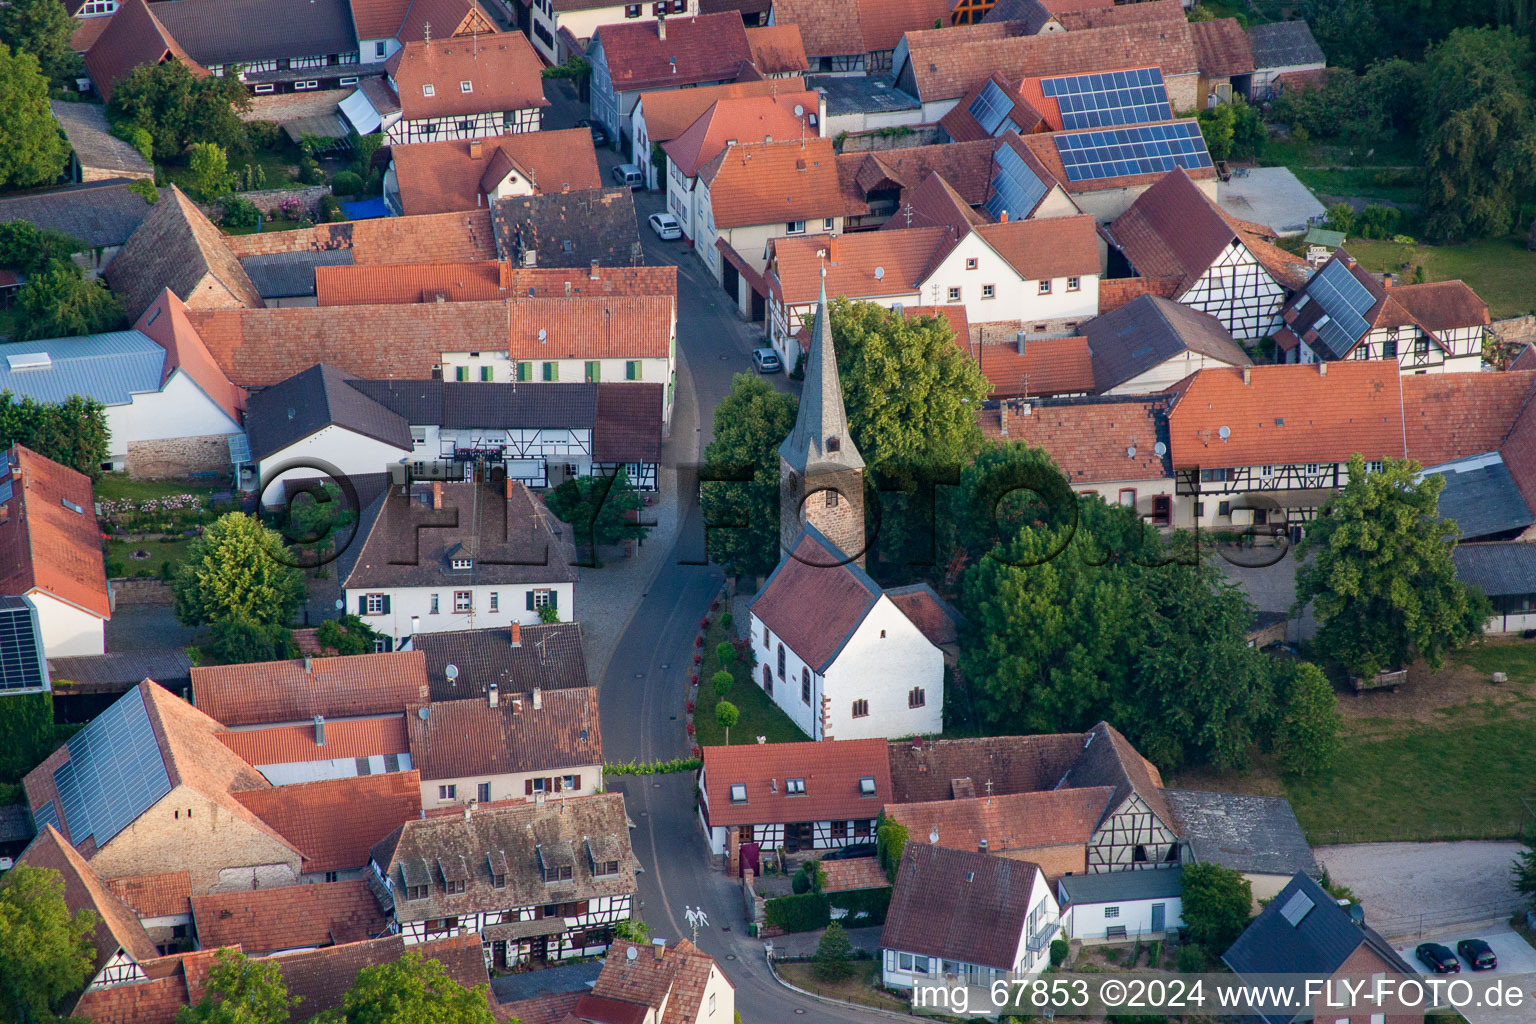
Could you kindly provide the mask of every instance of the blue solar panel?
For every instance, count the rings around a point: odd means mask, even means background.
[[[998,130],[1015,104],[1002,91],[994,81],[988,80],[982,90],[969,106],[968,111],[988,135],[995,137],[1000,134]]]
[[[993,176],[991,193],[984,206],[994,218],[1000,218],[1003,211],[1007,211],[1016,219],[1025,219],[1048,191],[1048,187],[1029,167],[1010,145],[1005,144],[998,147],[996,154],[997,169]]]
[[[1040,80],[1043,94],[1057,100],[1064,129],[1073,130],[1116,126],[1168,120],[1173,116],[1160,68],[1142,68],[1125,71],[1055,77]]]
[[[1325,342],[1335,357],[1343,357],[1369,329],[1363,315],[1375,305],[1375,298],[1342,262],[1334,261],[1323,268],[1306,287],[1306,292],[1320,304],[1328,318],[1315,324],[1313,328]]]
[[[26,601],[18,597],[0,598],[0,692],[43,689],[47,684],[47,677],[33,611]]]
[[[1080,181],[1169,171],[1177,167],[1196,168],[1213,166],[1197,123],[1191,119],[1163,124],[1136,125],[1107,130],[1057,136],[1055,141],[1068,181]]]
[[[67,742],[70,758],[54,772],[54,781],[70,840],[77,845],[92,835],[99,848],[171,790],[168,774],[140,690],[129,691]]]
[[[53,800],[48,800],[40,807],[35,809],[32,813],[35,832],[41,833],[46,825],[51,825],[58,829],[60,825],[56,804]]]

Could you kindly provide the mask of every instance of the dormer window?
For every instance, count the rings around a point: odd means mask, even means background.
[[[435,94],[435,88],[433,84],[424,84],[422,87],[423,97],[433,97]]]
[[[618,872],[618,860],[607,860],[609,861],[594,862],[593,871],[594,876],[603,876],[616,875]]]
[[[743,803],[747,803],[747,793],[745,784],[737,783],[730,786],[730,799],[733,804]]]
[[[569,865],[548,865],[544,871],[544,878],[547,883],[572,880],[573,874],[573,868]]]
[[[862,777],[859,781],[859,791],[862,796],[873,796],[876,792],[876,785],[874,777]]]
[[[425,885],[407,886],[407,900],[419,900],[426,899],[428,895],[429,886]]]
[[[786,794],[791,796],[796,795],[804,795],[806,791],[805,780],[802,778],[791,778],[786,780]]]
[[[473,568],[473,560],[468,558],[454,558],[451,563],[454,570],[468,570]]]
[[[506,884],[506,878],[505,874],[494,874],[491,876],[492,882],[491,880],[492,887],[498,889],[505,888]]]
[[[473,86],[471,81],[467,80],[462,80],[460,84],[461,92],[467,94],[472,92]]]

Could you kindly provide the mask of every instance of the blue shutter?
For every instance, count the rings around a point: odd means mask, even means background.
[[[391,604],[390,596],[386,594],[383,597],[383,614],[390,614]]]
[[[358,601],[358,615],[367,615],[367,600],[366,595],[360,595]]]

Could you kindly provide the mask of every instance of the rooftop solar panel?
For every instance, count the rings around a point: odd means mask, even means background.
[[[33,608],[25,600],[15,597],[0,598],[0,692],[13,692],[25,690],[42,690],[48,688],[48,677]]]
[[[66,743],[70,758],[54,772],[54,781],[71,841],[77,845],[91,835],[99,848],[171,790],[165,763],[153,732],[141,691],[136,688],[123,696]]]
[[[48,800],[41,806],[33,810],[32,814],[35,832],[41,833],[46,825],[52,825],[55,829],[60,829],[60,820],[58,816],[56,803],[52,800]]]
[[[1160,68],[1142,68],[1124,71],[1045,78],[1041,80],[1042,93],[1047,97],[1056,99],[1064,128],[1070,130],[1096,128],[1170,120],[1173,116]]]
[[[988,80],[982,90],[969,106],[968,111],[988,135],[995,137],[999,134],[998,129],[1014,105],[993,80]]]
[[[1023,219],[1031,212],[1048,191],[1048,187],[1029,167],[1012,147],[1006,144],[998,147],[995,158],[997,169],[993,176],[991,193],[984,206],[995,219],[1000,219],[1003,211],[1009,211],[1016,219]]]
[[[1334,261],[1318,272],[1307,286],[1306,292],[1319,302],[1327,316],[1314,324],[1314,328],[1336,358],[1345,355],[1368,330],[1368,324],[1363,315],[1375,305],[1375,298],[1342,262]]]
[[[1119,128],[1057,136],[1055,140],[1069,182],[1171,171],[1174,167],[1196,168],[1213,166],[1197,123],[1190,119],[1168,123],[1124,126]]]

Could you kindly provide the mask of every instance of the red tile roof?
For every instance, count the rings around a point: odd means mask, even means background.
[[[206,77],[208,72],[193,60],[164,27],[144,0],[125,0],[84,56],[86,70],[104,99],[109,99],[116,84],[140,64],[160,64],[167,60],[180,60],[198,77]]]
[[[989,76],[976,82],[959,101],[939,122],[953,141],[989,139],[990,135],[970,112],[970,107],[989,83],[996,84],[1011,104],[1004,112],[1021,134],[1030,134],[1045,125],[1052,129],[1060,129],[1062,124],[1056,100],[1044,97],[1038,79],[1026,81],[1016,90],[1000,72],[994,72]]]
[[[887,805],[886,816],[907,825],[913,841],[926,842],[932,830],[938,830],[938,845],[955,849],[977,851],[982,840],[987,842],[986,852],[994,854],[1036,847],[1088,843],[1109,806],[1115,791],[1110,785],[998,795]]]
[[[751,96],[773,96],[781,92],[800,92],[805,90],[804,78],[794,77],[737,82],[686,89],[671,89],[642,93],[637,103],[642,107],[647,139],[653,143],[661,143],[677,137],[692,124],[714,103],[720,99]]]
[[[158,951],[133,910],[116,895],[88,863],[52,825],[46,825],[18,859],[16,864],[57,871],[62,883],[64,899],[72,914],[86,909],[95,913],[96,920],[89,937],[93,950],[93,972],[103,966],[122,948],[134,959],[140,961],[158,956]]]
[[[402,119],[413,120],[528,109],[549,105],[543,91],[542,63],[527,37],[520,33],[496,33],[481,41],[478,36],[434,39],[408,42],[391,56],[385,65],[400,100]],[[471,83],[469,91],[462,88],[463,82]]]
[[[426,215],[488,208],[487,188],[494,188],[509,170],[533,184],[539,192],[555,192],[602,187],[602,182],[590,136],[585,128],[508,134],[479,140],[481,157],[472,156],[474,141],[465,140],[419,143],[392,148],[392,162],[399,188],[401,205],[406,215]],[[493,167],[497,168],[494,181],[489,180]]]
[[[888,181],[903,190],[916,189],[933,174],[938,174],[967,205],[980,206],[989,195],[996,141],[988,138],[974,141],[950,143],[864,153],[846,153],[838,156],[839,174],[862,195]]]
[[[1416,322],[1433,332],[1491,323],[1487,307],[1478,294],[1461,280],[1446,281],[1394,286],[1389,289],[1391,297],[1406,310]]]
[[[12,483],[10,499],[3,503],[4,519],[0,523],[0,590],[7,594],[22,595],[37,589],[104,620],[112,616],[91,482],[87,476],[17,444],[9,450],[9,473]]]
[[[238,257],[276,253],[349,250],[355,264],[438,262],[492,259],[497,255],[491,214],[489,209],[418,216],[389,217],[322,225],[307,229],[226,236],[223,243]]]
[[[96,1024],[175,1024],[180,1011],[191,1003],[185,978],[180,972],[140,983],[114,985],[83,992],[73,1011],[72,1017],[92,1021]]]
[[[306,721],[316,715],[335,717],[400,713],[408,705],[423,702],[429,690],[424,657],[419,651],[313,658],[308,672],[303,659],[218,666],[195,666],[191,671],[193,702],[200,710],[227,726]]]
[[[1037,403],[1025,403],[1030,410],[985,409],[977,415],[985,435],[997,441],[1018,441],[1041,448],[1051,455],[1073,486],[1122,481],[1164,480],[1172,476],[1169,468],[1153,449],[1159,438],[1159,411],[1167,402],[1155,398],[1139,397],[1133,401],[1091,400]],[[1001,416],[1006,412],[1007,434],[1002,433]],[[1128,457],[1126,452],[1134,447],[1136,455]]]
[[[1029,339],[1021,355],[1017,345],[1005,341],[962,344],[992,385],[991,399],[1092,393],[1096,387],[1088,339],[1080,336],[1062,338]]]
[[[1125,305],[1144,294],[1149,294],[1171,299],[1182,290],[1182,277],[1139,277],[1135,278],[1101,279],[1099,283],[1100,315]]]
[[[883,805],[891,800],[891,783],[886,739],[708,746],[703,748],[703,770],[708,802],[708,819],[711,826],[847,819],[877,818]],[[787,795],[785,779],[804,778],[805,794],[793,796]],[[746,785],[747,802],[732,804],[730,793],[732,784]],[[860,779],[870,777],[876,781],[874,795],[860,795]]]
[[[1330,363],[1251,366],[1251,384],[1244,385],[1242,369],[1225,368],[1201,370],[1169,391],[1177,396],[1169,417],[1170,453],[1175,468],[1224,467],[1315,462],[1345,462],[1356,452],[1368,460],[1404,457],[1405,443],[1401,386],[1396,362],[1347,360]],[[1218,435],[1221,427],[1229,428],[1226,441]]]
[[[676,297],[676,267],[598,267],[595,278],[590,268],[521,268],[502,260],[461,263],[429,263],[386,265],[345,265],[316,267],[316,291],[319,306],[356,305],[387,305],[401,303],[436,303],[441,295],[447,301],[485,301],[527,296],[564,298],[569,284],[571,296],[629,296],[642,295]]]
[[[1090,28],[1169,21],[1182,21],[1187,18],[1181,0],[1146,0],[1138,3],[1121,5],[1103,5],[1096,2],[1081,5],[1053,2],[1048,4],[1057,21],[1070,32]]]
[[[888,589],[886,594],[902,613],[936,646],[955,643],[958,638],[959,616],[957,611],[940,597],[928,584],[922,583]]]
[[[1501,373],[1474,372],[1409,375],[1401,377],[1408,456],[1428,467],[1499,449],[1524,404],[1536,399],[1536,371],[1508,371]]]
[[[806,53],[813,57],[859,54],[894,49],[905,32],[930,28],[938,21],[949,22],[951,4],[944,0],[776,0],[774,16],[776,22],[797,24],[800,28]]]
[[[890,884],[888,876],[876,857],[857,857],[841,860],[824,860],[819,864],[826,877],[820,891],[827,893],[873,888],[884,888]]]
[[[743,64],[750,64],[752,57],[741,16],[735,11],[689,17],[664,18],[664,39],[655,22],[614,23],[598,26],[592,46],[601,46],[615,92],[641,91],[735,80]]]
[[[730,145],[746,142],[786,141],[799,138],[803,132],[814,136],[817,129],[807,126],[806,119],[815,115],[819,95],[813,92],[794,92],[768,96],[729,98],[718,100],[679,136],[663,143],[662,148],[685,177],[694,177],[701,167],[712,160]],[[800,116],[794,114],[797,107],[806,113]]]
[[[238,794],[241,804],[305,854],[304,872],[353,870],[366,864],[370,848],[407,820],[421,816],[420,775],[412,770],[280,786]]]
[[[915,739],[889,741],[888,750],[893,789],[892,803],[907,803],[960,798],[955,782],[969,782],[969,790],[985,794],[990,782],[992,795],[1054,789],[1082,753],[1087,733],[1060,733],[1019,736],[998,736],[929,741]]]
[[[108,887],[142,919],[190,914],[191,879],[188,871],[175,871],[164,873],[114,878],[107,882]]]
[[[747,27],[746,32],[753,63],[761,74],[772,76],[780,74],[806,72],[809,66],[799,26],[790,23]]]
[[[740,144],[723,151],[699,171],[699,179],[708,186],[713,222],[720,228],[788,222],[866,213],[867,205],[856,196],[847,194],[840,181],[832,138],[812,138],[802,142]]]
[[[1509,365],[1508,370],[1527,370],[1536,369],[1536,345],[1526,343],[1524,347]]]
[[[1090,214],[1077,216],[1011,220],[1003,223],[979,225],[972,229],[1026,280],[1046,280],[1059,277],[1097,275],[1101,269],[1096,221]]]
[[[789,304],[815,303],[822,281],[820,270],[825,267],[828,296],[846,296],[853,299],[870,299],[916,293],[939,250],[948,251],[956,244],[942,226],[855,233],[839,236],[833,244],[826,236],[773,239],[770,285]]]
[[[1255,68],[1253,55],[1247,33],[1235,18],[1223,18],[1189,23],[1202,77],[1209,79],[1252,74]],[[1183,17],[1181,0],[1159,0],[1159,2],[1176,5],[1180,8],[1179,17]]]
[[[396,36],[402,43],[452,37],[462,38],[476,34],[497,34],[496,23],[476,0],[411,0],[397,30],[385,34]]]
[[[877,584],[811,527],[801,535],[791,557],[784,559],[749,604],[752,614],[764,622],[773,633],[817,672],[825,671],[882,594]]]
[[[561,775],[572,769],[602,764],[602,739],[595,686],[539,691],[540,708],[534,709],[532,695],[501,693],[495,708],[486,700],[458,700],[428,704],[425,720],[413,708],[408,716],[412,764],[425,781],[459,778],[475,775],[539,772]]]
[[[292,1024],[310,1020],[314,1016],[340,1007],[346,993],[362,969],[399,960],[408,950],[442,963],[448,977],[471,990],[483,987],[489,1000],[488,981],[481,936],[472,932],[451,938],[407,946],[400,935],[327,947],[318,950],[284,955],[266,961],[278,967],[291,995],[300,997],[301,1001],[290,1017]]]
[[[578,991],[550,994],[493,1005],[492,1009],[498,1021],[517,1021],[521,1024],[564,1024],[571,1019],[576,1004],[586,993],[585,989]]]
[[[412,0],[351,0],[350,5],[355,28],[360,40],[388,38],[396,35]]]
[[[206,948],[238,945],[248,955],[303,948],[327,946],[379,937],[387,929],[384,917],[366,879],[295,885],[276,888],[195,896],[191,899],[199,942]]]
[[[1042,872],[1036,863],[908,841],[897,869],[893,894],[879,944],[884,948],[954,959],[1004,970],[1012,970],[1028,924],[1030,895]]]
[[[1191,286],[1238,237],[1238,231],[1224,218],[1217,207],[1181,167],[1162,175],[1105,229],[1139,276],[1180,278],[1181,292]]]
[[[406,754],[410,751],[404,716],[394,715],[389,717],[327,721],[324,726],[325,744],[317,745],[315,725],[291,725],[221,732],[217,736],[228,748],[255,767],[310,761]]]
[[[186,306],[168,287],[144,312],[134,327],[167,350],[167,358],[164,372],[166,380],[178,369],[187,375],[206,395],[238,424],[242,422],[246,391],[228,380],[189,321]]]
[[[1500,453],[1506,466],[1528,506],[1536,510],[1536,395],[1526,399],[1500,449]]]

